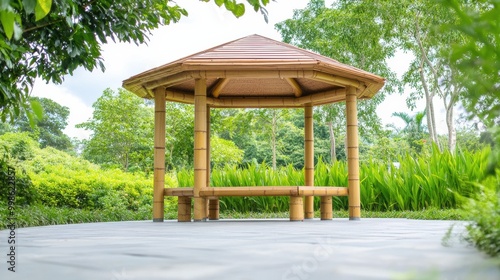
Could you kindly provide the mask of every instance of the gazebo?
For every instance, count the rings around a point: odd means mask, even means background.
[[[290,196],[290,221],[314,218],[313,196],[321,196],[321,220],[332,220],[332,196],[348,196],[349,220],[360,219],[360,196],[357,100],[372,98],[385,84],[384,78],[303,49],[258,35],[250,35],[206,50],[144,72],[123,81],[123,87],[143,98],[154,99],[155,109],[154,166],[153,222],[164,221],[164,196],[178,196],[178,221],[191,221],[191,199],[194,199],[194,221],[202,221],[219,218],[219,196]],[[305,128],[305,186],[279,186],[237,187],[210,186],[210,108],[304,108]],[[346,103],[348,187],[314,186],[313,107],[342,101]],[[165,115],[166,101],[193,104],[195,108],[194,133],[194,188],[164,188],[165,168]]]

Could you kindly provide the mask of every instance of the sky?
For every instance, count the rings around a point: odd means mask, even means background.
[[[182,18],[179,22],[165,26],[153,31],[147,44],[138,46],[134,44],[122,43],[110,43],[102,46],[102,55],[106,69],[105,73],[99,70],[91,72],[81,69],[77,69],[72,76],[66,76],[64,82],[58,85],[37,80],[31,95],[49,98],[70,109],[70,115],[68,119],[68,125],[64,132],[70,137],[84,139],[90,137],[90,132],[82,129],[75,128],[75,125],[86,121],[92,117],[92,105],[101,95],[104,90],[108,88],[116,90],[122,86],[122,81],[134,75],[150,69],[189,55],[248,35],[257,34],[280,41],[281,37],[279,33],[273,26],[277,23],[292,17],[294,10],[304,8],[310,0],[299,0],[270,2],[266,8],[269,14],[269,23],[265,22],[263,16],[248,8],[244,16],[238,19],[223,8],[218,8],[212,1],[208,3],[193,0],[189,1],[178,1],[177,3],[188,11],[189,16]],[[406,108],[406,93],[400,94],[394,94],[388,97],[378,108],[378,112],[384,124],[394,124],[401,127],[403,122],[391,116],[393,112],[406,112],[411,115],[424,109],[423,102],[419,103],[413,113]],[[406,70],[411,58],[408,54],[398,53],[395,57],[389,60],[389,64],[399,76]],[[439,106],[437,121],[439,133],[446,130],[442,110]],[[334,1],[326,1],[327,5]]]

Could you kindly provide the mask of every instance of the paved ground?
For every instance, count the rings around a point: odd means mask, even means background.
[[[335,219],[331,221],[320,221],[290,222],[286,220],[234,220],[200,223],[179,223],[172,221],[153,223],[149,221],[83,224],[16,229],[15,273],[9,271],[10,264],[5,261],[0,262],[0,279],[106,279],[110,280],[145,279],[356,279],[500,279],[500,265],[458,240],[458,234],[463,228],[463,223],[448,221],[430,221],[399,219],[363,219],[359,221],[349,221],[345,219]],[[6,256],[8,236],[10,231],[0,231],[0,247],[2,256]],[[442,239],[452,224],[456,224],[447,246],[443,246]]]

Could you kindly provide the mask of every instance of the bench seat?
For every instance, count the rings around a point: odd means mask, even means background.
[[[214,187],[202,188],[199,192],[200,197],[207,199],[207,212],[210,220],[219,220],[219,197],[224,196],[290,196],[290,220],[295,221],[302,221],[304,216],[302,197],[307,196],[317,196],[321,197],[321,220],[332,220],[332,196],[348,196],[348,187],[310,186],[254,186],[252,187]],[[191,221],[191,200],[194,196],[194,188],[164,188],[164,196],[178,196],[178,222],[184,222]]]
[[[200,197],[207,197],[232,196],[348,196],[348,189],[345,187],[319,187],[301,186],[265,186],[261,187],[257,187],[214,187],[204,188],[200,190]],[[193,188],[164,188],[164,196],[173,196],[192,197],[194,196],[194,192]]]

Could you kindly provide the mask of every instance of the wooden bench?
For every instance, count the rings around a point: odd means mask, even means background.
[[[332,220],[332,196],[348,196],[348,187],[329,187],[321,186],[317,187],[305,186],[260,186],[258,187],[212,187],[204,188],[199,191],[199,196],[208,199],[207,208],[208,218],[211,220],[219,220],[219,197],[226,196],[290,196],[290,221],[301,221],[304,219],[303,196],[317,196],[321,197],[321,206],[320,211],[322,220]],[[178,222],[191,222],[191,200],[194,196],[194,188],[164,188],[164,196],[178,196]]]

